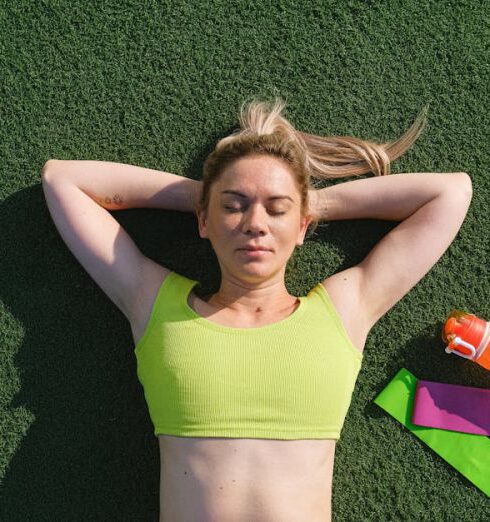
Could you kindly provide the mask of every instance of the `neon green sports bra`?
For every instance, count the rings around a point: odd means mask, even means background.
[[[217,324],[197,314],[188,304],[188,294],[198,282],[171,271],[163,281],[153,305],[150,317],[143,335],[136,345],[137,375],[143,389],[155,435],[164,434],[188,437],[210,437],[288,439],[338,439],[350,404],[354,387],[362,362],[362,354],[351,342],[324,286],[320,282],[305,296],[299,298],[301,303],[290,316],[278,322],[255,328],[236,328]]]

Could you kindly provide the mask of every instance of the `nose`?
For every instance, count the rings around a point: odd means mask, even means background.
[[[243,231],[247,234],[258,234],[265,235],[267,228],[266,219],[267,213],[261,206],[257,204],[258,205],[250,205],[247,211],[244,215],[243,226]]]

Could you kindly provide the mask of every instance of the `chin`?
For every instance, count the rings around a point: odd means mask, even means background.
[[[253,277],[262,279],[271,277],[284,270],[285,267],[279,267],[262,264],[258,262],[250,262],[235,268],[235,273],[240,276],[245,277],[251,278]]]

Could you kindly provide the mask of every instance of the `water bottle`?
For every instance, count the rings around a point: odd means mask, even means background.
[[[461,310],[452,310],[443,326],[442,333],[442,339],[447,346],[445,352],[454,354],[473,361],[479,364],[486,369],[490,371],[490,322],[479,318],[474,315]]]

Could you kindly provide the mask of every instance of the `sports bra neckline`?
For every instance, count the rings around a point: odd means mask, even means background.
[[[198,283],[198,281],[190,280],[191,281],[186,290],[182,295],[183,299],[183,308],[186,314],[192,319],[203,326],[212,329],[223,332],[230,332],[242,334],[247,334],[255,332],[263,332],[279,328],[299,318],[303,313],[305,296],[299,296],[298,298],[300,302],[295,310],[290,315],[279,321],[261,326],[257,327],[234,327],[222,325],[206,318],[197,313],[188,303],[189,296],[192,290]]]

